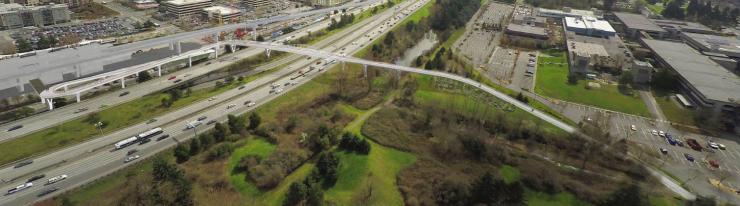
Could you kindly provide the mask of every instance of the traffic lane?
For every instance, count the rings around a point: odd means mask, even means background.
[[[50,155],[34,160],[34,164],[23,167],[19,170],[12,170],[10,175],[3,170],[0,174],[5,177],[15,175],[17,177],[8,178],[9,179],[17,178],[18,176],[29,175],[34,171],[56,164],[62,161],[60,157],[65,157],[69,159],[82,155],[85,150],[80,148],[75,148],[71,153],[66,151],[64,155]],[[112,134],[112,136],[121,138],[96,138],[100,143],[94,145],[91,147],[98,148],[116,142],[123,138],[122,136],[132,136],[138,134],[138,132],[150,129],[145,125],[140,125],[128,128],[122,132]],[[200,110],[211,104],[206,101],[200,101],[189,107],[178,112],[173,113],[177,116],[181,116],[184,110],[192,111]],[[270,81],[273,78],[263,78],[263,79],[251,82],[245,86],[249,89],[245,89],[248,90],[256,85],[260,85]],[[174,119],[173,115],[168,115],[159,118],[158,124],[169,121]],[[236,90],[233,90],[217,96],[218,98],[222,98],[234,95],[229,92],[240,92]],[[271,74],[274,78],[294,71],[285,71],[281,72],[278,72]],[[347,39],[345,43],[350,42]],[[155,123],[152,127],[157,125]],[[106,141],[100,141],[102,140],[108,140]],[[89,145],[85,147],[89,147]]]

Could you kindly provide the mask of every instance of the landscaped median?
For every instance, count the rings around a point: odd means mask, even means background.
[[[624,94],[620,92],[617,85],[607,84],[600,84],[600,88],[594,88],[590,89],[586,88],[589,81],[580,79],[574,84],[568,84],[568,78],[569,70],[566,55],[562,52],[545,51],[538,59],[538,66],[537,70],[535,92],[541,95],[566,101],[590,105],[610,110],[632,114],[647,117],[651,116],[645,104],[636,93],[630,94]]]

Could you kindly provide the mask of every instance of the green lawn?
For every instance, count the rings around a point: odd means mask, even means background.
[[[655,99],[664,115],[669,121],[677,123],[696,126],[696,124],[692,110],[687,109],[680,105],[672,94],[658,94],[658,92],[654,92]]]
[[[650,117],[649,111],[637,94],[627,95],[620,93],[616,85],[606,85],[602,84],[600,89],[586,89],[587,80],[578,80],[577,84],[571,85],[567,83],[567,78],[569,71],[566,58],[564,54],[561,52],[550,56],[540,56],[538,59],[538,70],[536,76],[536,83],[535,92],[541,95],[572,102],[584,104],[621,112],[643,116]]]
[[[516,168],[509,165],[503,165],[503,166],[499,168],[499,173],[503,179],[506,184],[509,184],[515,182],[519,180],[521,175],[519,170]]]
[[[262,193],[259,197],[259,203],[251,204],[245,204],[248,205],[261,205],[278,206],[282,205],[283,200],[290,186],[294,182],[299,181],[303,181],[310,173],[313,169],[315,165],[312,163],[306,163],[298,168],[285,178],[282,181],[278,186],[274,188],[267,192]]]
[[[525,190],[525,201],[528,206],[587,206],[591,204],[578,200],[575,196],[569,193],[562,192],[554,195],[549,194],[540,192],[536,192],[531,190]]]
[[[396,184],[396,176],[402,169],[412,164],[416,161],[415,156],[409,153],[399,151],[391,148],[385,147],[370,141],[372,149],[368,155],[360,155],[353,153],[348,153],[343,151],[337,152],[340,159],[339,177],[335,185],[325,192],[325,199],[338,205],[356,205],[360,202],[367,205],[403,205],[404,201]],[[345,130],[364,138],[360,131],[361,127],[368,118],[381,107],[376,107],[371,109],[358,114],[356,119],[345,127]]]
[[[422,7],[408,17],[403,21],[396,25],[402,25],[408,22],[414,21],[412,22],[417,23],[418,23],[421,19],[430,15],[430,13],[431,7],[435,4],[436,0],[433,0],[428,2]]]
[[[253,184],[246,179],[246,173],[232,173],[233,170],[237,165],[240,159],[245,156],[250,155],[256,155],[264,158],[271,154],[276,148],[276,145],[271,144],[264,140],[255,138],[250,140],[247,144],[239,148],[235,149],[231,156],[229,160],[228,167],[229,178],[231,183],[241,194],[249,196],[255,196],[261,194],[261,191]]]

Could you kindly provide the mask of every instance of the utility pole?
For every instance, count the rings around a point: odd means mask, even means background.
[[[99,130],[101,136],[103,135],[102,128],[103,124],[102,122],[98,122],[94,124]]]

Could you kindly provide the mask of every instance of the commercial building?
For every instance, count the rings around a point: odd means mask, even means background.
[[[288,6],[288,2],[285,1],[287,0],[244,0],[244,3],[251,7],[255,16],[263,16],[263,15],[276,12],[280,10],[286,9]]]
[[[685,94],[698,107],[704,108],[703,112],[708,112],[713,117],[726,120],[734,121],[737,117],[737,113],[740,109],[740,77],[721,66],[684,43],[647,39],[642,39],[643,44],[648,48],[653,51],[655,58],[660,65],[676,74],[679,78],[680,85]]]
[[[595,73],[595,68],[605,63],[609,57],[609,56],[606,50],[603,45],[597,44],[574,41],[567,41],[567,48],[569,53],[568,57],[570,62],[570,73],[578,73],[582,74]]]
[[[198,15],[202,14],[203,9],[212,5],[212,0],[172,0],[164,2],[163,6],[165,7],[165,11],[169,14],[179,17],[187,16]]]
[[[156,8],[160,6],[155,0],[132,0],[132,2],[131,2],[135,8],[140,9],[145,9]]]
[[[512,19],[511,21],[513,24],[526,25],[538,27],[546,27],[546,18],[544,17],[535,16],[521,15],[515,15]]]
[[[0,4],[0,30],[19,28],[29,26],[36,26],[38,27],[52,25],[71,21],[70,20],[70,12],[65,4],[53,4],[41,6],[23,6],[19,4]]]
[[[733,37],[729,37],[713,35],[705,34],[689,33],[683,32],[685,33],[681,33],[681,38],[689,45],[697,50],[705,53],[707,52],[723,54],[729,57],[736,58],[740,58],[740,40]]]
[[[563,10],[558,10],[539,8],[537,14],[538,12],[538,16],[544,17],[557,18],[559,19],[567,17],[591,17],[600,18],[603,16],[600,11],[593,9],[595,10],[582,10],[572,9],[568,7],[564,7]]]
[[[616,32],[608,22],[603,20],[599,20],[594,17],[585,16],[583,17],[565,17],[564,19],[566,30],[575,32],[576,34],[581,35],[608,38],[616,35]]]
[[[231,7],[221,6],[213,6],[202,9],[204,14],[211,22],[224,23],[236,21],[241,17],[241,10]]]
[[[620,28],[623,32],[625,37],[634,39],[638,39],[645,36],[642,33],[648,34],[651,37],[660,39],[664,38],[668,36],[668,31],[659,26],[654,22],[642,15],[638,14],[620,12],[613,13],[620,24]]]
[[[655,69],[650,63],[642,61],[634,60],[631,70],[633,77],[633,82],[636,83],[648,83],[652,80],[652,75],[655,71]]]
[[[349,0],[310,0],[311,4],[315,6],[328,7],[335,6],[346,2]]]
[[[546,46],[549,38],[547,31],[544,27],[539,27],[527,25],[521,25],[512,23],[507,26],[505,30],[505,33],[510,40],[514,42],[521,41],[532,41],[538,46]]]

